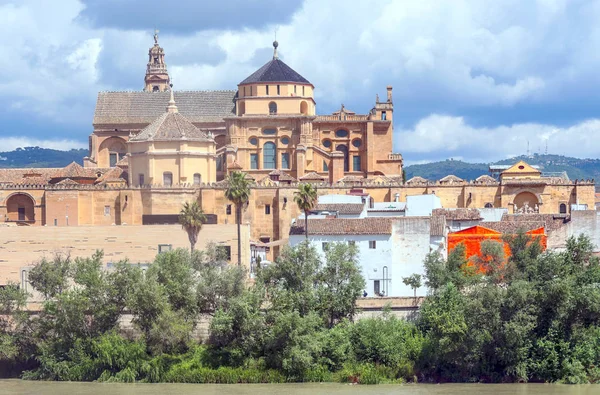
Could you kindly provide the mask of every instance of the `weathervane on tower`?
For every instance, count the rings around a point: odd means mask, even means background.
[[[158,44],[158,35],[159,31],[160,30],[156,29],[154,31],[154,38],[155,44]]]

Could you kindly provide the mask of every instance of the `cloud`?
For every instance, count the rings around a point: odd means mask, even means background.
[[[4,152],[15,150],[17,148],[32,147],[36,147],[60,150],[67,150],[74,149],[85,148],[88,146],[80,141],[64,139],[50,140],[36,139],[21,137],[0,137],[0,149]]]
[[[258,0],[231,0],[209,1],[185,0],[173,1],[168,3],[163,0],[83,0],[85,8],[80,15],[80,20],[88,23],[95,28],[114,28],[122,30],[147,30],[157,27],[166,32],[187,34],[204,30],[242,30],[246,28],[260,28],[270,24],[283,24],[289,22],[291,16],[301,5],[302,1]]]
[[[527,123],[489,127],[473,127],[462,117],[434,114],[420,120],[413,128],[397,131],[395,143],[407,161],[419,162],[441,160],[448,158],[466,158],[470,161],[487,163],[510,157],[526,154],[529,145],[530,152],[545,152],[547,147],[549,153],[583,158],[600,157],[600,146],[596,143],[600,137],[600,119],[590,119],[564,127],[549,124]]]
[[[3,50],[0,65],[6,78],[0,81],[0,119],[8,130],[21,130],[8,124],[18,118],[44,120],[46,125],[25,130],[31,138],[46,139],[50,132],[58,139],[87,140],[98,90],[141,89],[154,26],[161,30],[160,39],[176,89],[235,89],[237,84],[271,58],[273,34],[277,28],[280,58],[314,84],[318,111],[322,114],[338,109],[341,103],[357,113],[366,113],[373,106],[376,92],[384,98],[386,85],[394,85],[395,150],[421,161],[444,154],[474,159],[525,152],[516,128],[531,136],[532,147],[538,139],[533,131],[543,127],[565,130],[595,118],[600,104],[600,53],[599,0],[582,1],[552,0],[483,2],[479,0],[380,0],[376,1],[342,0],[319,1],[238,0],[166,2],[157,0],[61,0],[59,5],[39,0],[25,0],[10,3],[0,0],[0,46]],[[503,128],[516,139],[505,144],[478,140],[482,144],[470,144],[459,136],[440,145],[448,130],[464,131],[470,129],[492,133]],[[418,138],[438,148],[427,150],[404,138],[424,126],[429,134]],[[588,145],[582,152],[568,151],[577,155],[596,155]],[[552,135],[549,148],[559,137]]]

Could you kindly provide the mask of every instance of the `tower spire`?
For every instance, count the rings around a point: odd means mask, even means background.
[[[273,59],[274,60],[278,59],[278,51],[277,53],[278,43],[276,39],[273,43],[274,50]]]
[[[175,102],[173,88],[173,84],[170,84],[170,99],[167,106],[166,111],[169,113],[177,113],[178,111],[178,109]]]

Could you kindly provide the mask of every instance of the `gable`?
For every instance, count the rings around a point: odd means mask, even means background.
[[[501,235],[501,233],[500,232],[481,226],[477,225],[459,231],[453,232],[449,235],[491,235]]]
[[[539,177],[541,174],[541,172],[530,165],[523,161],[520,161],[515,164],[501,173],[502,177],[508,176],[509,177]]]

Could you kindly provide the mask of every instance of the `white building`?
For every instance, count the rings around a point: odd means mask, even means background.
[[[362,218],[309,218],[308,222],[309,236],[309,241],[323,257],[330,243],[338,242],[353,243],[358,247],[361,270],[366,282],[366,291],[369,296],[414,296],[414,291],[403,283],[402,278],[415,273],[424,275],[423,260],[428,252],[432,249],[430,234],[430,217],[400,217],[392,218],[388,217]],[[304,219],[299,219],[291,226],[289,241],[291,246],[296,246],[305,240]],[[423,286],[417,290],[417,295],[425,295],[427,289]]]

